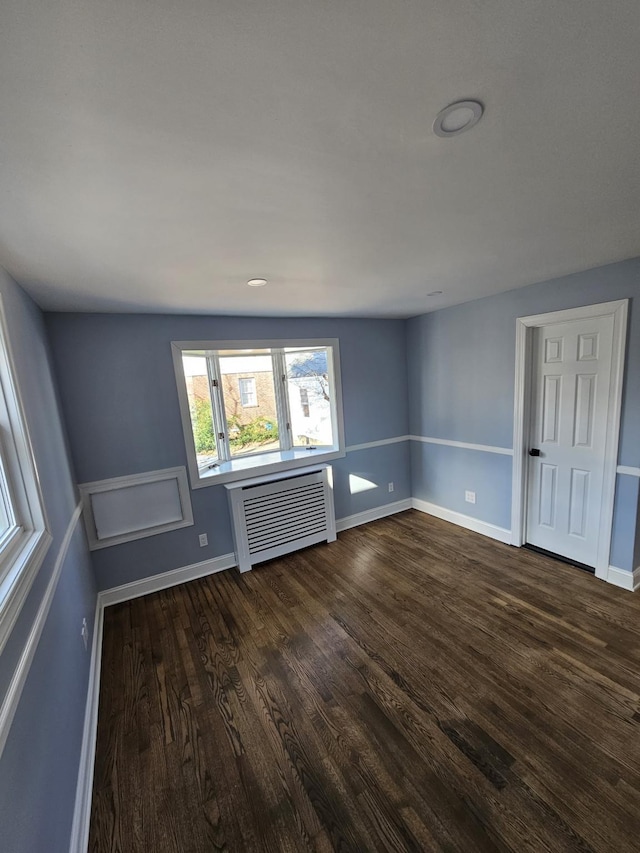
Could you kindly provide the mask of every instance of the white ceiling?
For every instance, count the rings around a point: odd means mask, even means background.
[[[192,0],[3,0],[0,15],[0,262],[48,310],[406,316],[640,254],[640,2],[631,0]],[[450,101],[476,97],[486,104],[486,115],[473,131],[446,141],[430,131],[436,113]],[[270,286],[251,290],[247,278],[268,277]]]

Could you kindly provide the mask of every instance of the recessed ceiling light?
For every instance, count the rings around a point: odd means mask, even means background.
[[[440,137],[451,137],[468,130],[478,123],[483,114],[484,108],[480,102],[472,100],[466,100],[450,104],[438,113],[433,126],[434,133]]]
[[[261,287],[267,285],[267,280],[262,278],[256,278],[248,280],[247,284],[252,287]]]
[[[442,295],[443,291],[439,290],[437,290],[427,294],[427,296],[432,297],[430,296]]]

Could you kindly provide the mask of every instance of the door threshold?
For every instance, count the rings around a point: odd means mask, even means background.
[[[591,574],[595,574],[595,568],[550,551],[528,543],[526,543],[522,546],[527,549],[568,565],[578,568]]]

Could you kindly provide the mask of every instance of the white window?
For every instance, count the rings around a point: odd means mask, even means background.
[[[198,342],[176,342],[172,344],[183,426],[192,485],[196,487],[299,466],[344,455],[338,341],[333,339],[320,341]]]
[[[47,527],[37,475],[19,391],[17,386],[3,308],[0,300],[0,650],[4,647],[51,540]]]
[[[310,417],[309,397],[309,393],[306,387],[300,387],[300,403],[302,408],[302,412],[304,417]]]
[[[241,378],[238,380],[241,403],[243,407],[256,407],[257,405],[256,380],[252,376],[251,378]]]

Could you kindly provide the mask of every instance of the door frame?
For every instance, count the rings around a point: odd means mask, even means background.
[[[624,299],[541,314],[516,318],[516,342],[512,495],[511,544],[520,547],[525,543],[526,509],[528,481],[528,438],[530,426],[531,406],[532,345],[534,328],[588,318],[613,317],[612,357],[604,467],[604,472],[596,562],[596,576],[606,579],[609,566],[617,467],[625,355],[627,334],[628,299]]]

